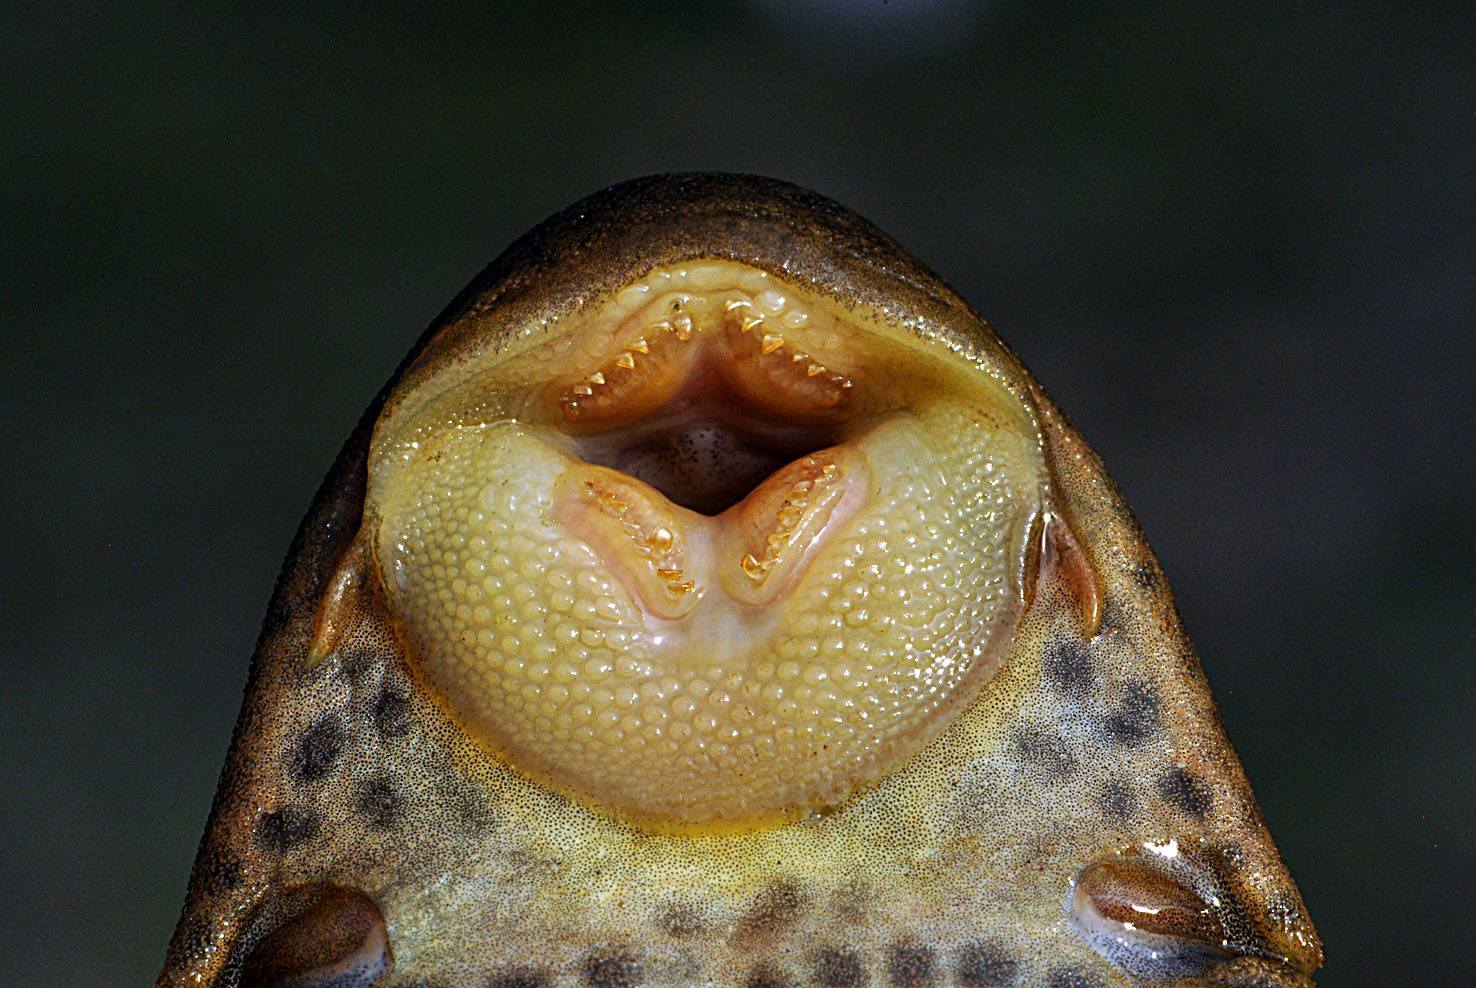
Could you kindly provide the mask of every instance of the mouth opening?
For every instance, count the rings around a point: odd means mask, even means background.
[[[649,486],[676,505],[712,518],[746,499],[761,484],[789,463],[842,441],[842,422],[795,421],[776,409],[763,407],[728,387],[715,374],[691,383],[677,398],[649,414],[613,430],[575,438],[574,445],[579,457],[589,463],[610,468]]]

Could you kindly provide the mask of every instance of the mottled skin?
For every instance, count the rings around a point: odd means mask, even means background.
[[[268,612],[235,735],[159,985],[262,983],[367,985],[370,980],[295,980],[249,959],[255,944],[305,908],[324,884],[364,893],[386,918],[392,969],[378,983],[392,985],[1114,985],[1134,982],[1078,938],[1067,921],[1067,891],[1084,865],[1140,844],[1173,839],[1205,863],[1230,899],[1241,950],[1181,984],[1306,985],[1322,950],[1221,726],[1195,653],[1138,524],[1094,453],[989,327],[951,290],[871,225],[833,203],[781,182],[721,176],[677,176],[627,182],[571,207],[513,245],[436,319],[350,437],[297,535]],[[419,683],[390,618],[377,575],[356,550],[373,429],[507,345],[517,330],[553,334],[653,268],[699,258],[738,260],[824,299],[838,314],[893,326],[953,352],[994,377],[1028,410],[1049,465],[1052,542],[1004,667],[954,723],[907,764],[827,815],[743,833],[676,836],[639,831],[522,778],[467,738]]]

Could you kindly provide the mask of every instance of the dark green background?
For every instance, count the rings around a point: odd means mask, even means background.
[[[1104,8],[1043,3],[842,5],[758,4],[366,10],[340,17],[178,3],[111,9],[6,6],[3,28],[3,466],[4,886],[0,979],[19,984],[144,984],[158,971],[229,737],[259,621],[288,540],[339,443],[424,324],[508,241],[552,211],[609,182],[654,171],[702,168],[761,172],[806,184],[857,209],[899,238],[986,313],[1107,460],[1154,541],[1270,824],[1328,946],[1327,985],[1460,983],[1472,977],[1473,700],[1476,694],[1476,475],[1471,414],[1476,324],[1476,31],[1461,5],[1169,4]]]

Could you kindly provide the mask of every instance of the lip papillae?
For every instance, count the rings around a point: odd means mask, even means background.
[[[385,490],[372,490],[392,595],[420,667],[466,728],[515,766],[602,808],[674,826],[760,821],[832,803],[894,766],[949,722],[949,713],[992,673],[1018,612],[1022,535],[1039,506],[1040,463],[1032,438],[1000,427],[985,390],[904,392],[887,372],[901,350],[800,300],[768,277],[733,264],[712,269],[705,284],[668,282],[565,336],[545,363],[503,373],[534,396],[521,419],[498,416],[431,429]]]

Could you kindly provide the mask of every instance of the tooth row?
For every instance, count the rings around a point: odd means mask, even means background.
[[[652,323],[646,329],[644,334],[627,343],[609,366],[633,372],[640,358],[650,355],[651,347],[647,337],[657,338],[667,334],[682,343],[691,340],[697,328],[690,316],[684,312],[677,311],[671,318]],[[589,374],[580,382],[569,388],[561,397],[561,403],[567,418],[577,418],[580,413],[580,399],[592,397],[608,383],[604,369]]]
[[[792,540],[801,521],[813,490],[816,486],[831,483],[838,469],[834,463],[828,463],[823,466],[819,475],[813,480],[801,480],[791,487],[784,497],[783,504],[776,514],[776,525],[773,531],[765,537],[765,546],[762,558],[746,552],[741,561],[741,566],[745,574],[755,583],[763,582],[771,568],[777,564],[783,551]]]
[[[702,265],[654,272],[641,282],[623,290],[605,321],[613,329],[620,319],[645,303],[658,310],[668,308],[668,302],[655,303],[664,294],[669,297],[670,315],[648,323],[642,335],[626,345],[605,367],[590,374],[564,392],[560,401],[567,418],[578,418],[582,399],[595,397],[606,384],[607,372],[615,368],[633,371],[642,357],[650,353],[650,341],[668,336],[682,343],[691,340],[702,328],[682,306],[704,308],[710,295],[693,294],[732,283],[732,270],[718,265]],[[835,341],[827,318],[813,319],[806,307],[773,288],[765,272],[749,271],[740,281],[741,296],[727,301],[723,309],[746,333],[760,330],[760,349],[764,356],[786,349],[794,363],[803,367],[806,376],[832,386],[821,402],[827,406],[837,404],[853,383],[843,375],[835,373],[805,353],[786,346],[783,331],[804,329],[822,343]]]
[[[638,553],[646,558],[653,571],[673,596],[680,597],[695,590],[695,580],[683,580],[684,573],[671,559],[676,536],[667,527],[657,527],[648,534],[629,518],[630,505],[613,492],[601,488],[592,481],[585,481],[586,490],[603,512],[618,521]]]
[[[791,329],[801,327],[807,319],[807,314],[798,310],[782,311],[785,301],[783,296],[771,290],[762,293],[753,300],[735,299],[726,304],[725,309],[736,321],[738,328],[744,333],[758,333],[761,354],[768,355],[784,349],[789,352],[791,362],[802,366],[808,378],[822,377],[837,390],[826,396],[822,403],[829,405],[837,403],[845,391],[851,389],[853,385],[849,378],[833,372],[807,354],[786,346],[784,336],[775,330],[774,322],[792,323]],[[796,321],[788,319],[792,316],[801,317]]]

